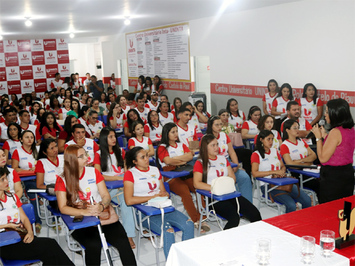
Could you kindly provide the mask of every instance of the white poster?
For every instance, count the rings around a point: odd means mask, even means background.
[[[35,40],[31,40],[31,51],[44,51],[43,42],[43,40],[41,39],[33,39]]]
[[[128,72],[129,78],[136,78],[141,75],[153,77],[157,75],[164,79],[191,81],[190,72],[189,33],[189,24],[187,23],[178,24],[136,32],[126,34],[127,59],[128,63]]]
[[[20,52],[18,53],[19,59],[18,57],[19,61],[19,66],[31,66],[32,64],[31,52]]]
[[[33,70],[33,78],[36,79],[41,79],[46,78],[45,65],[39,65],[35,66],[32,66]]]
[[[23,95],[25,93],[30,93],[35,90],[34,87],[34,81],[32,80],[21,80],[21,86]]]
[[[45,64],[48,65],[52,64],[56,64],[58,63],[57,58],[57,52],[55,51],[47,51],[43,52],[45,53]]]
[[[1,82],[0,80],[0,95],[7,94],[8,94],[7,82],[5,81]]]
[[[20,80],[20,78],[19,67],[17,66],[13,67],[6,67],[6,71],[7,81],[11,81]]]

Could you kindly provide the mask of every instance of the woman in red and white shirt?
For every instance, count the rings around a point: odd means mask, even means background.
[[[11,158],[10,158],[15,150],[21,147],[22,145],[20,141],[21,135],[21,126],[16,123],[10,123],[7,129],[7,132],[9,139],[6,140],[3,146],[3,149],[5,153],[9,165],[11,165]]]
[[[42,120],[39,126],[37,127],[38,131],[36,134],[37,141],[39,141],[43,136],[43,139],[51,138],[53,139],[57,139],[60,133],[63,129],[57,122],[56,119],[55,115],[51,112],[46,112],[43,116]]]
[[[259,133],[258,124],[259,120],[261,116],[261,109],[257,106],[252,106],[249,110],[248,116],[248,120],[243,123],[241,134],[242,135],[242,139],[254,139],[255,136]]]
[[[110,204],[111,198],[108,192],[102,175],[97,169],[90,167],[86,167],[88,160],[85,150],[77,145],[69,145],[64,152],[64,171],[62,176],[57,176],[55,189],[59,208],[61,213],[74,216],[99,216]],[[120,222],[115,222],[101,227],[107,241],[119,251],[121,260],[123,265],[136,265],[136,261],[125,232]],[[101,242],[98,230],[95,226],[75,230],[71,236],[86,248],[86,254],[85,259],[86,265],[100,265],[101,247]],[[90,203],[93,198],[93,204]]]
[[[22,197],[23,191],[21,181],[17,173],[14,169],[10,168],[7,167],[6,158],[7,158],[5,154],[4,150],[0,149],[0,168],[6,168],[8,173],[7,174],[7,178],[9,183],[9,187],[8,190],[13,193],[14,193],[20,198]]]
[[[272,132],[274,136],[272,148],[279,150],[282,142],[282,140],[281,136],[279,132],[273,129],[274,125],[274,117],[271,115],[268,114],[261,117],[258,123],[258,126],[259,132],[265,129],[266,130],[268,130]],[[254,143],[256,143],[258,134],[257,134],[254,139]]]
[[[245,115],[243,111],[238,109],[238,101],[235,99],[232,98],[227,101],[227,103],[226,110],[229,112],[230,116],[228,120],[229,123],[233,125],[236,131],[240,133],[241,131],[242,125],[246,119]]]
[[[197,101],[196,101],[194,105],[196,108],[198,112],[199,112],[208,119],[209,118],[212,116],[206,111],[206,108],[204,102],[200,100],[199,100]],[[207,123],[201,123],[200,121],[199,125],[201,130],[205,130],[207,127]]]
[[[152,142],[149,137],[144,136],[144,124],[140,121],[134,121],[131,128],[132,130],[132,137],[129,139],[128,144],[128,148],[131,149],[137,146],[143,148],[147,151],[149,156],[153,156],[154,154],[154,148]]]
[[[127,98],[125,97],[126,96],[120,95],[116,98],[116,103],[117,101],[126,115],[127,116],[128,111],[131,109],[130,106],[127,105]]]
[[[323,114],[323,103],[318,96],[318,91],[316,87],[311,83],[307,83],[304,87],[302,98],[298,100],[299,104],[301,107],[301,117],[305,118],[311,125],[312,126],[319,122]]]
[[[157,145],[160,142],[161,138],[162,130],[163,128],[161,122],[160,124],[159,116],[157,112],[158,111],[151,110],[148,114],[148,123],[144,125],[144,136],[149,137],[153,144]]]
[[[278,91],[279,89],[277,81],[273,79],[272,79],[268,81],[268,87],[267,85],[268,91],[269,92],[264,95],[262,100],[263,104],[263,110],[265,115],[269,114],[270,115],[271,113],[273,100],[277,97]]]
[[[123,126],[127,119],[126,116],[121,107],[118,103],[114,102],[110,105],[110,109],[107,118],[109,125],[109,126],[117,132],[119,133],[123,133]]]
[[[273,142],[274,137],[272,132],[268,130],[262,130],[259,134],[257,138],[256,146],[256,151],[252,155],[251,159],[252,167],[252,174],[254,178],[260,177],[269,178],[281,178],[286,177],[286,168],[282,161],[281,157],[278,151],[274,148],[272,148]],[[286,207],[286,213],[288,213],[296,210],[296,206],[295,201],[302,203],[302,208],[306,208],[311,206],[311,200],[309,196],[304,193],[302,189],[299,190],[295,184],[293,184],[291,192],[287,192],[283,190],[278,190],[277,188],[269,192],[273,199],[285,205]],[[262,193],[264,193],[264,188],[261,188]],[[262,182],[262,187],[264,184]]]
[[[168,123],[173,122],[177,122],[177,121],[174,116],[170,111],[169,113],[169,103],[167,102],[160,102],[159,106],[158,107],[159,120],[162,126],[163,126]]]
[[[17,243],[0,247],[0,256],[2,259],[17,260],[34,260],[38,259],[42,261],[43,265],[74,265],[54,239],[48,238],[38,238],[34,236],[31,223],[22,208],[22,204],[18,196],[9,191],[9,185],[8,174],[5,168],[0,168],[0,232],[6,229],[16,230],[16,228],[23,227],[27,230],[27,233],[21,241]]]
[[[59,120],[65,120],[66,117],[68,112],[71,111],[71,99],[69,98],[65,98],[63,103],[63,107],[59,110],[58,114],[59,118]]]
[[[281,123],[283,118],[284,119],[287,115],[287,104],[289,101],[294,99],[292,92],[292,88],[289,83],[284,83],[281,87],[277,97],[274,100],[272,104],[271,115],[275,116],[275,128],[279,133],[280,131]]]
[[[223,176],[228,176],[236,181],[233,169],[232,169],[228,160],[223,156],[219,154],[218,140],[211,134],[206,134],[201,140],[199,159],[196,162],[194,168],[193,183],[196,189],[201,189],[211,191],[211,184],[214,179]],[[255,222],[261,220],[261,215],[257,208],[248,200],[242,196],[233,199],[216,202],[213,204],[215,212],[227,220],[227,224],[225,225],[224,230],[238,226],[240,219],[239,211],[251,222]]]

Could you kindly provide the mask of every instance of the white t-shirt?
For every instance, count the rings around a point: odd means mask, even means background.
[[[217,139],[218,143],[219,151],[219,155],[221,155],[228,159],[229,157],[228,149],[228,145],[231,141],[228,135],[223,132],[220,132]]]
[[[234,129],[238,129],[242,127],[243,123],[246,118],[244,112],[242,110],[238,110],[239,114],[239,116],[233,116],[235,115],[231,114],[228,120],[228,123],[233,125],[236,128]]]
[[[10,192],[15,193],[14,184],[18,182],[21,182],[21,180],[18,174],[14,169],[10,168],[8,168],[9,172],[10,172],[7,176],[9,184],[9,188]]]
[[[92,124],[88,123],[87,124],[87,128],[88,128],[87,132],[90,136],[94,136],[96,133],[100,133],[101,131],[105,126],[103,122],[101,121],[97,121],[94,126]]]
[[[252,135],[256,135],[259,134],[259,129],[257,127],[258,125],[254,122],[250,120],[248,120],[243,123],[242,129],[246,129],[248,130],[248,134]]]
[[[95,153],[99,150],[99,146],[97,144],[94,140],[89,138],[85,138],[85,145],[83,146],[84,150],[88,153],[89,157],[88,158],[88,164],[92,163],[94,159]],[[77,144],[74,139],[69,141],[65,144],[65,150],[66,148],[66,147],[73,144]]]
[[[12,155],[14,151],[22,146],[22,143],[18,140],[16,140],[18,141],[9,139],[7,140],[6,140],[3,146],[4,151],[5,150],[8,150],[11,156],[12,156]]]
[[[58,114],[63,114],[63,119],[61,120],[65,120],[67,116],[67,114],[70,110],[71,112],[71,109],[67,109],[64,107],[63,107],[59,110]]]
[[[64,155],[58,155],[57,158],[57,164],[46,158],[41,158],[43,159],[38,160],[35,171],[38,173],[43,173],[44,175],[44,184],[46,185],[51,184],[55,184],[57,176],[62,174],[64,169]]]
[[[287,114],[286,110],[287,106],[287,103],[291,100],[286,100],[281,96],[275,98],[272,104],[273,107],[276,107],[276,111],[278,112],[282,112],[284,114],[276,116],[275,115],[275,119],[283,119]]]
[[[139,108],[135,108],[135,110],[137,110],[139,114],[143,121],[146,120],[148,120],[148,114],[150,110],[149,108],[144,107],[144,110],[142,112],[137,109]]]
[[[188,124],[186,130],[182,128],[177,124],[179,139],[180,142],[184,144],[188,147],[189,147],[189,142],[195,140],[197,140],[196,129],[196,128]]]
[[[21,147],[15,150],[12,155],[12,159],[14,159],[18,161],[19,163],[19,168],[23,169],[24,170],[28,170],[34,167],[35,166],[37,161],[36,160],[33,156],[32,153],[29,153],[23,149],[22,145]]]
[[[12,196],[7,196],[5,193],[5,199],[3,200],[0,199],[3,208],[0,211],[0,225],[4,225],[10,223],[16,223],[16,224],[20,223],[20,213],[19,209],[22,205],[21,201],[20,200],[17,195],[13,193]],[[5,231],[4,227],[3,229],[0,229],[0,232]]]
[[[307,98],[302,98],[298,100],[301,107],[301,117],[305,118],[310,124],[317,116],[318,114],[318,106],[323,106],[323,102],[318,98],[316,99],[316,103],[314,104],[313,100],[309,101],[308,102]]]
[[[124,172],[124,167],[117,166],[117,160],[115,155],[112,151],[112,153],[110,153],[110,157],[107,158],[107,170],[102,172],[103,175],[112,176],[123,176]],[[101,151],[99,150],[95,155],[94,164],[97,164],[101,166]],[[123,161],[125,158],[125,152],[121,147],[121,154]]]
[[[269,152],[270,153],[265,153],[265,157],[263,159],[261,156],[259,152],[260,151],[254,151],[251,157],[251,163],[258,163],[259,165],[259,171],[265,171],[280,170],[281,168],[281,162],[280,164],[281,157],[279,153],[276,149],[272,148],[271,148]],[[265,178],[273,178],[271,177],[273,176],[269,175],[264,177]]]
[[[151,110],[157,111],[158,110],[159,102],[156,102],[155,106],[151,101],[147,101],[149,102],[145,104],[145,107]]]
[[[196,132],[198,133],[202,133],[201,132],[200,126],[199,119],[196,113],[191,117],[191,118],[188,123],[190,125],[192,126],[190,127],[196,128]]]
[[[143,136],[143,137],[142,141],[140,141],[135,137],[131,137],[128,142],[128,147],[134,146],[137,147],[141,147],[145,150],[149,150],[149,145],[152,145],[152,140],[151,142],[150,138]]]
[[[9,139],[7,132],[8,124],[7,126],[5,122],[1,123],[0,124],[0,130],[1,136],[0,138],[3,139]]]
[[[155,127],[153,124],[153,131],[151,128],[149,124],[145,124],[144,127],[144,131],[145,133],[149,133],[149,137],[152,142],[156,142],[161,140],[162,136],[161,137],[162,132],[162,128],[163,128],[161,124],[159,122],[158,127]]]
[[[159,113],[159,120],[162,125],[163,126],[168,123],[171,122],[175,123],[174,122],[174,115],[172,113],[168,112],[168,115],[166,117],[161,113]]]
[[[230,166],[230,164],[228,161],[224,156],[219,155],[214,159],[209,159],[209,165],[207,175],[207,184],[211,184],[213,180],[219,177],[224,176],[228,176],[228,166]],[[194,167],[194,172],[198,172],[202,174],[203,172],[203,167],[202,162],[201,160],[197,160]]]
[[[36,133],[37,127],[34,125],[29,124],[27,128],[22,128],[22,127],[20,128],[24,131],[25,130],[30,130],[34,135],[36,140]]]
[[[297,142],[295,143],[290,142],[292,141],[286,140],[284,141],[281,146],[280,151],[282,156],[288,153],[293,161],[296,160],[302,159],[308,156],[308,152],[307,148],[309,147],[307,143],[303,140],[297,139]]]
[[[190,152],[189,148],[184,144],[180,142],[176,142],[176,146],[171,146],[170,144],[168,148],[167,149],[165,144],[161,144],[158,148],[158,152],[157,153],[160,165],[162,166],[160,167],[165,167],[166,165],[163,160],[164,160],[165,157],[169,157],[172,158],[178,156],[184,155],[186,152]]]
[[[267,110],[268,114],[271,114],[272,104],[274,100],[277,96],[279,94],[275,93],[273,97],[269,94],[271,93],[269,92],[267,93],[263,96],[263,97],[262,101],[266,103]]]

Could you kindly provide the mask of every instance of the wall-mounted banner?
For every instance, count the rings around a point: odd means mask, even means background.
[[[129,79],[137,79],[140,75],[154,77],[156,74],[164,80],[183,82],[191,82],[190,69],[189,29],[189,23],[182,23],[180,24],[170,25],[126,34],[126,46],[128,70]]]

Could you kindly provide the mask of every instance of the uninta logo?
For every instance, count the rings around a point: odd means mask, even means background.
[[[61,44],[62,43],[65,43],[65,40],[64,39],[60,39]]]

